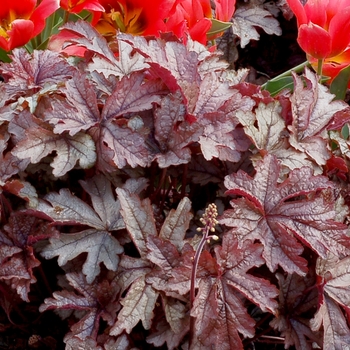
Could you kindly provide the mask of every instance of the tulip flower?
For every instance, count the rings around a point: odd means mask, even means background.
[[[79,13],[84,10],[87,10],[93,12],[104,12],[104,7],[100,4],[99,0],[61,0],[60,3],[61,8],[70,13]]]
[[[224,22],[229,22],[231,19],[234,13],[235,9],[236,0],[216,0],[214,1],[215,5],[215,15],[216,19],[217,19]]]
[[[9,51],[16,47],[22,46],[28,43],[33,38],[39,34],[45,27],[45,20],[59,8],[59,0],[42,0],[38,6],[37,0],[1,0],[0,5],[0,47],[6,51]]]
[[[92,26],[96,24],[99,18],[99,14],[100,12],[104,12],[104,7],[100,4],[99,0],[61,0],[60,3],[60,7],[64,9],[67,13],[67,17],[66,17],[68,20],[68,14],[71,13],[77,14],[84,10],[86,10],[92,13],[93,15],[92,22],[91,20]]]
[[[213,18],[210,0],[182,0],[176,7],[175,12],[168,20],[166,23],[168,30],[174,32],[175,35],[186,40],[187,33],[192,39],[204,44],[206,44],[208,40],[207,34],[212,27],[212,18]],[[236,0],[214,0],[215,10],[215,19],[224,22],[228,22],[232,17],[235,10],[235,6]],[[213,35],[212,39],[216,38],[219,35]]]
[[[307,54],[308,60],[320,76],[321,74],[331,78],[328,83],[332,82],[342,69],[350,65],[350,0],[308,0],[306,4],[302,5],[300,0],[286,0],[296,17],[298,26],[298,42],[300,46]]]
[[[119,31],[136,35],[152,35],[159,36],[159,32],[165,32],[165,19],[168,18],[176,0],[103,0],[99,0],[100,4],[104,7],[105,11],[101,16],[96,26],[96,29],[105,36],[114,36],[117,30]]]
[[[298,35],[298,43],[305,52],[312,57],[321,60],[337,56],[346,50],[350,41],[350,0],[341,0],[337,1],[331,0],[308,0],[306,4],[302,5],[300,0],[287,0],[288,4],[296,16],[299,30]]]
[[[204,44],[207,42],[206,34],[211,27],[211,20],[209,19],[212,15],[211,14],[211,10],[210,1],[200,0],[182,0],[176,7],[175,11],[166,23],[167,31],[172,31],[177,37],[182,38],[186,40],[186,33],[188,33],[191,38]]]

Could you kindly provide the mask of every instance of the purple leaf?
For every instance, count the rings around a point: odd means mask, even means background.
[[[83,133],[79,133],[72,136],[65,134],[58,135],[54,134],[52,130],[44,125],[40,126],[38,125],[27,130],[26,131],[27,138],[18,143],[12,153],[14,155],[20,159],[30,159],[31,163],[38,163],[43,158],[55,151],[57,154],[51,164],[53,170],[53,174],[57,177],[64,176],[67,172],[75,167],[77,163],[83,168],[88,168],[95,164],[96,159],[95,146],[93,141],[89,135]]]
[[[126,295],[120,303],[124,306],[118,315],[118,320],[111,329],[110,334],[113,335],[120,335],[124,330],[129,334],[139,321],[142,321],[143,326],[146,330],[151,328],[151,322],[154,315],[153,311],[159,293],[150,286],[151,285],[146,284],[144,278],[141,277],[135,281]]]
[[[178,250],[181,250],[184,244],[184,240],[186,232],[189,227],[189,223],[193,216],[191,212],[191,204],[190,200],[185,196],[180,202],[176,210],[172,209],[167,216],[163,224],[159,234],[159,237],[170,242],[175,245]]]
[[[278,273],[276,276],[278,280],[280,289],[279,304],[279,311],[275,319],[270,322],[270,325],[279,330],[284,337],[286,346],[294,346],[298,350],[312,350],[311,340],[317,343],[320,347],[322,346],[321,335],[319,332],[314,332],[310,329],[309,320],[305,315],[309,313],[313,313],[317,306],[318,296],[317,289],[313,287],[315,283],[315,278],[309,274],[306,277],[295,274],[289,274],[285,277]]]
[[[326,160],[330,158],[330,154],[327,148],[327,142],[322,134],[326,127],[331,121],[334,115],[348,106],[342,101],[333,101],[334,95],[330,94],[325,86],[318,83],[317,76],[306,68],[305,74],[306,88],[302,79],[293,73],[295,88],[293,95],[291,98],[292,106],[293,120],[292,124],[289,128],[291,132],[290,143],[296,149],[306,153],[320,165],[324,165]]]
[[[73,136],[80,131],[88,129],[100,121],[100,114],[95,91],[91,83],[86,79],[84,75],[75,74],[66,84],[65,88],[60,89],[65,94],[66,98],[53,98],[51,102],[51,109],[47,109],[44,115],[45,120],[52,124],[54,126],[53,133],[60,134],[67,130],[71,136]]]
[[[341,349],[345,349],[350,343],[350,330],[348,326],[347,321],[343,314],[339,305],[333,300],[326,295],[325,295],[322,301],[322,303],[314,318],[310,321],[311,329],[318,330],[322,325],[324,330],[323,345],[323,350]]]
[[[132,239],[142,258],[146,258],[148,251],[146,247],[146,243],[149,236],[156,236],[157,234],[153,212],[149,198],[141,201],[137,195],[133,194],[126,190],[119,188],[116,190],[121,206],[121,212],[127,229]]]
[[[98,331],[100,318],[104,320],[110,325],[114,324],[116,311],[119,311],[119,306],[115,299],[119,292],[117,284],[106,279],[100,283],[96,282],[92,284],[88,284],[82,274],[71,273],[67,273],[66,277],[70,284],[79,294],[72,291],[65,290],[52,293],[54,298],[47,298],[38,310],[41,312],[52,309],[62,310],[66,309],[87,311],[85,316],[72,326],[70,335],[78,337],[83,340],[89,336],[96,338]]]
[[[107,100],[104,106],[101,117],[107,120],[125,114],[135,112],[140,112],[144,110],[152,109],[154,103],[159,103],[161,97],[157,95],[164,92],[163,84],[159,81],[153,81],[145,82],[144,75],[143,73],[135,73],[127,77],[122,78],[117,84],[111,96]]]
[[[92,283],[96,277],[100,274],[100,264],[103,263],[108,270],[116,271],[119,263],[119,256],[124,250],[117,240],[107,231],[105,231],[94,229],[90,229],[79,232],[67,234],[61,233],[59,238],[50,238],[50,244],[43,249],[41,254],[44,258],[49,259],[58,256],[58,265],[62,266],[79,255],[87,252],[87,257],[82,270],[86,278],[87,283]]]
[[[118,40],[118,49],[119,55],[118,59],[109,60],[111,59],[106,60],[106,57],[102,56],[96,56],[92,58],[93,62],[89,64],[88,69],[91,71],[95,71],[104,75],[108,79],[112,75],[121,78],[125,76],[129,76],[131,73],[144,70],[150,66],[143,61],[145,61],[144,57],[137,52],[133,52],[133,47],[129,44],[121,40]]]
[[[60,29],[68,31],[75,35],[69,41],[70,45],[71,44],[77,45],[81,47],[85,47],[86,49],[103,57],[113,63],[116,59],[105,38],[98,33],[87,21],[80,20],[76,22],[69,22],[64,25]]]
[[[232,174],[226,177],[225,182],[228,194],[241,196],[244,198],[231,200],[231,204],[234,209],[225,211],[219,222],[235,228],[231,231],[242,241],[246,239],[260,240],[264,246],[263,256],[270,270],[275,271],[278,265],[284,268],[287,272],[303,274],[307,271],[306,262],[300,255],[303,250],[301,245],[296,238],[304,242],[321,256],[325,257],[329,250],[336,254],[340,252],[346,252],[350,246],[350,241],[346,233],[346,225],[333,220],[335,214],[334,209],[334,202],[328,200],[321,195],[316,195],[317,192],[335,186],[324,176],[313,176],[310,168],[295,169],[290,173],[289,178],[280,184],[277,183],[280,171],[280,166],[274,156],[268,155],[256,166],[256,174],[254,178],[241,171],[236,174]]]

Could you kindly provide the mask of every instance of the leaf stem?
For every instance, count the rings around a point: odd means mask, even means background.
[[[182,179],[181,194],[181,198],[185,197],[186,193],[187,178],[188,172],[188,164],[184,164],[183,167]]]
[[[322,76],[323,60],[324,59],[318,59],[317,74],[319,77],[320,80]]]
[[[311,64],[307,61],[304,62],[294,67],[271,79],[262,85],[263,90],[266,87],[267,83],[276,81],[280,79],[281,78],[290,76],[292,72],[299,73],[303,72],[305,67],[309,67],[310,65]]]

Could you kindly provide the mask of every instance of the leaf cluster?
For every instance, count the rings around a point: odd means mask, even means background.
[[[115,50],[84,21],[64,26],[74,36],[69,45],[78,45],[86,50],[84,59],[75,61],[49,51],[35,51],[30,55],[20,49],[14,50],[11,63],[1,64],[0,72],[4,80],[0,85],[0,184],[1,188],[0,271],[1,305],[8,318],[19,314],[17,305],[30,304],[44,315],[54,309],[70,328],[63,337],[67,349],[126,349],[139,348],[196,349],[246,349],[272,341],[297,349],[341,349],[350,343],[350,250],[348,192],[349,141],[340,130],[349,121],[349,107],[344,101],[336,101],[327,88],[319,83],[315,74],[307,69],[303,76],[293,75],[294,89],[272,97],[257,86],[244,82],[246,72],[230,70],[219,54],[189,40],[186,45],[173,38],[142,38],[119,33]],[[209,224],[202,211],[214,201],[220,216]],[[218,241],[204,235],[203,223],[215,231]],[[39,275],[45,282],[47,292],[40,292]]]

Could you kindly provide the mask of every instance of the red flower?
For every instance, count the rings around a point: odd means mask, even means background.
[[[210,0],[183,0],[176,6],[175,11],[166,23],[167,31],[171,31],[178,37],[186,40],[186,32],[192,39],[206,45],[207,39],[206,34],[211,27],[211,22],[210,18],[212,17],[211,11]]]
[[[310,0],[303,6],[299,0],[286,0],[294,13],[297,19],[299,29],[298,42],[302,49],[309,55],[317,59],[326,59],[340,55],[348,47],[350,40],[350,0],[341,0],[337,1],[331,0]]]
[[[224,22],[229,22],[231,19],[234,13],[235,9],[236,0],[215,0],[215,13],[216,19],[217,19]]]
[[[347,48],[347,49],[340,54],[336,56],[329,58],[325,59],[322,66],[322,75],[327,76],[325,77],[330,77],[330,80],[326,82],[331,84],[334,79],[340,72],[343,68],[345,68],[350,65],[350,47]],[[315,70],[317,69],[318,63],[317,59],[315,59],[311,57],[309,57],[309,61]],[[350,83],[349,81],[348,86],[350,89]]]
[[[186,40],[186,32],[192,39],[204,44],[208,43],[207,33],[210,29],[212,25],[211,19],[213,18],[210,0],[182,0],[176,7],[174,12],[166,23],[167,27],[167,30],[174,32],[175,35]],[[227,22],[231,19],[235,10],[235,6],[236,0],[214,0],[215,10],[215,18],[220,21]],[[218,37],[217,35],[212,38]]]
[[[37,0],[1,0],[0,5],[0,47],[7,51],[9,51],[16,47],[22,46],[29,42],[34,37],[40,33],[44,28],[46,19],[59,8],[59,0],[43,0],[37,7]]]
[[[84,10],[87,10],[93,12],[104,12],[104,7],[100,4],[99,0],[60,0],[60,4],[61,8],[62,8],[68,12],[73,13],[79,13]]]
[[[79,13],[84,10],[86,10],[90,11],[93,15],[92,22],[91,20],[92,26],[96,24],[99,18],[99,13],[104,12],[104,7],[100,4],[99,0],[61,0],[60,3],[61,8],[70,13]]]
[[[103,0],[99,0],[100,4],[104,7],[105,11],[101,16],[96,26],[98,31],[106,36],[114,36],[117,30],[136,35],[154,35],[159,36],[159,32],[163,32],[165,29],[165,19],[168,18],[176,0]]]

